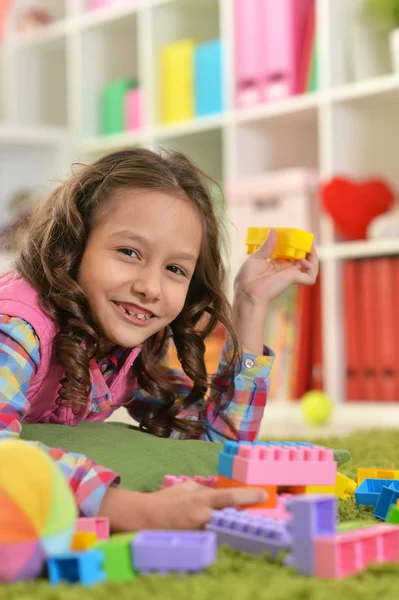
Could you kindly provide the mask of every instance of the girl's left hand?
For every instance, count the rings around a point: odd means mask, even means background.
[[[235,296],[255,304],[262,303],[268,304],[284,292],[291,284],[313,285],[318,277],[319,263],[316,251],[313,246],[306,259],[295,260],[275,259],[269,258],[277,244],[277,230],[271,229],[267,240],[260,246],[258,250],[248,257],[241,267],[235,279],[234,286]]]

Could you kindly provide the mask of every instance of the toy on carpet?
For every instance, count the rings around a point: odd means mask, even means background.
[[[48,557],[66,550],[70,547],[77,515],[77,510],[74,498],[67,482],[54,461],[35,445],[18,440],[5,440],[0,443],[0,581],[7,582],[26,580],[40,575]]]
[[[308,424],[315,426],[319,426],[328,423],[331,418],[334,408],[334,404],[331,398],[325,393],[319,390],[312,390],[305,393],[300,400],[300,406],[303,417]]]
[[[360,181],[356,181],[341,177],[335,177],[322,186],[322,203],[324,208],[330,215],[339,233],[350,240],[366,239],[368,226],[376,217],[388,211],[394,203],[394,193],[387,183],[379,179]]]
[[[276,258],[294,260],[298,260],[304,258],[311,251],[314,235],[310,233],[294,228],[283,228],[277,227],[274,228],[277,233],[278,242],[276,247],[273,251],[271,257]],[[267,238],[271,228],[257,227],[250,227],[247,231],[245,243],[247,246],[247,254],[251,254],[256,251]]]

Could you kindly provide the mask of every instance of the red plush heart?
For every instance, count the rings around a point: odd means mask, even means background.
[[[348,179],[337,177],[322,186],[322,202],[325,209],[331,216],[338,231],[348,238],[353,240],[366,238],[366,231],[369,224],[375,217],[389,210],[394,201],[394,195],[391,189],[381,179],[370,180],[360,183],[356,183]]]

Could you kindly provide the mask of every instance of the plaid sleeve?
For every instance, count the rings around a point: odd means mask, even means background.
[[[26,397],[31,377],[36,371],[40,360],[39,341],[30,324],[19,318],[0,315],[0,440],[12,437],[19,437],[24,416],[29,412],[30,405]],[[111,471],[80,454],[68,453],[65,449],[49,448],[38,442],[34,442],[49,454],[55,461],[67,479],[74,493],[80,512],[84,516],[92,516],[96,515],[108,486],[119,484],[119,476]]]
[[[240,371],[232,381],[225,380],[222,373],[228,363],[232,350],[232,342],[228,339],[223,348],[218,370],[214,377],[214,381],[218,388],[222,388],[226,390],[221,400],[219,409],[215,411],[215,405],[212,401],[212,396],[216,393],[211,390],[205,410],[199,414],[206,428],[203,439],[219,443],[225,439],[234,439],[240,441],[254,441],[258,435],[260,426],[267,400],[268,391],[270,386],[270,374],[275,358],[274,352],[265,346],[263,354],[259,356],[243,351]]]

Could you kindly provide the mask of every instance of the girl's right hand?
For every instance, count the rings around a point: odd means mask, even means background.
[[[161,491],[146,493],[133,492],[113,487],[109,488],[100,507],[99,516],[107,516],[110,520],[111,532],[127,532],[148,529],[191,530],[202,529],[211,519],[212,511],[234,506],[257,504],[267,500],[267,493],[261,489],[251,488],[237,488],[215,489],[200,485],[193,481],[189,481]]]

